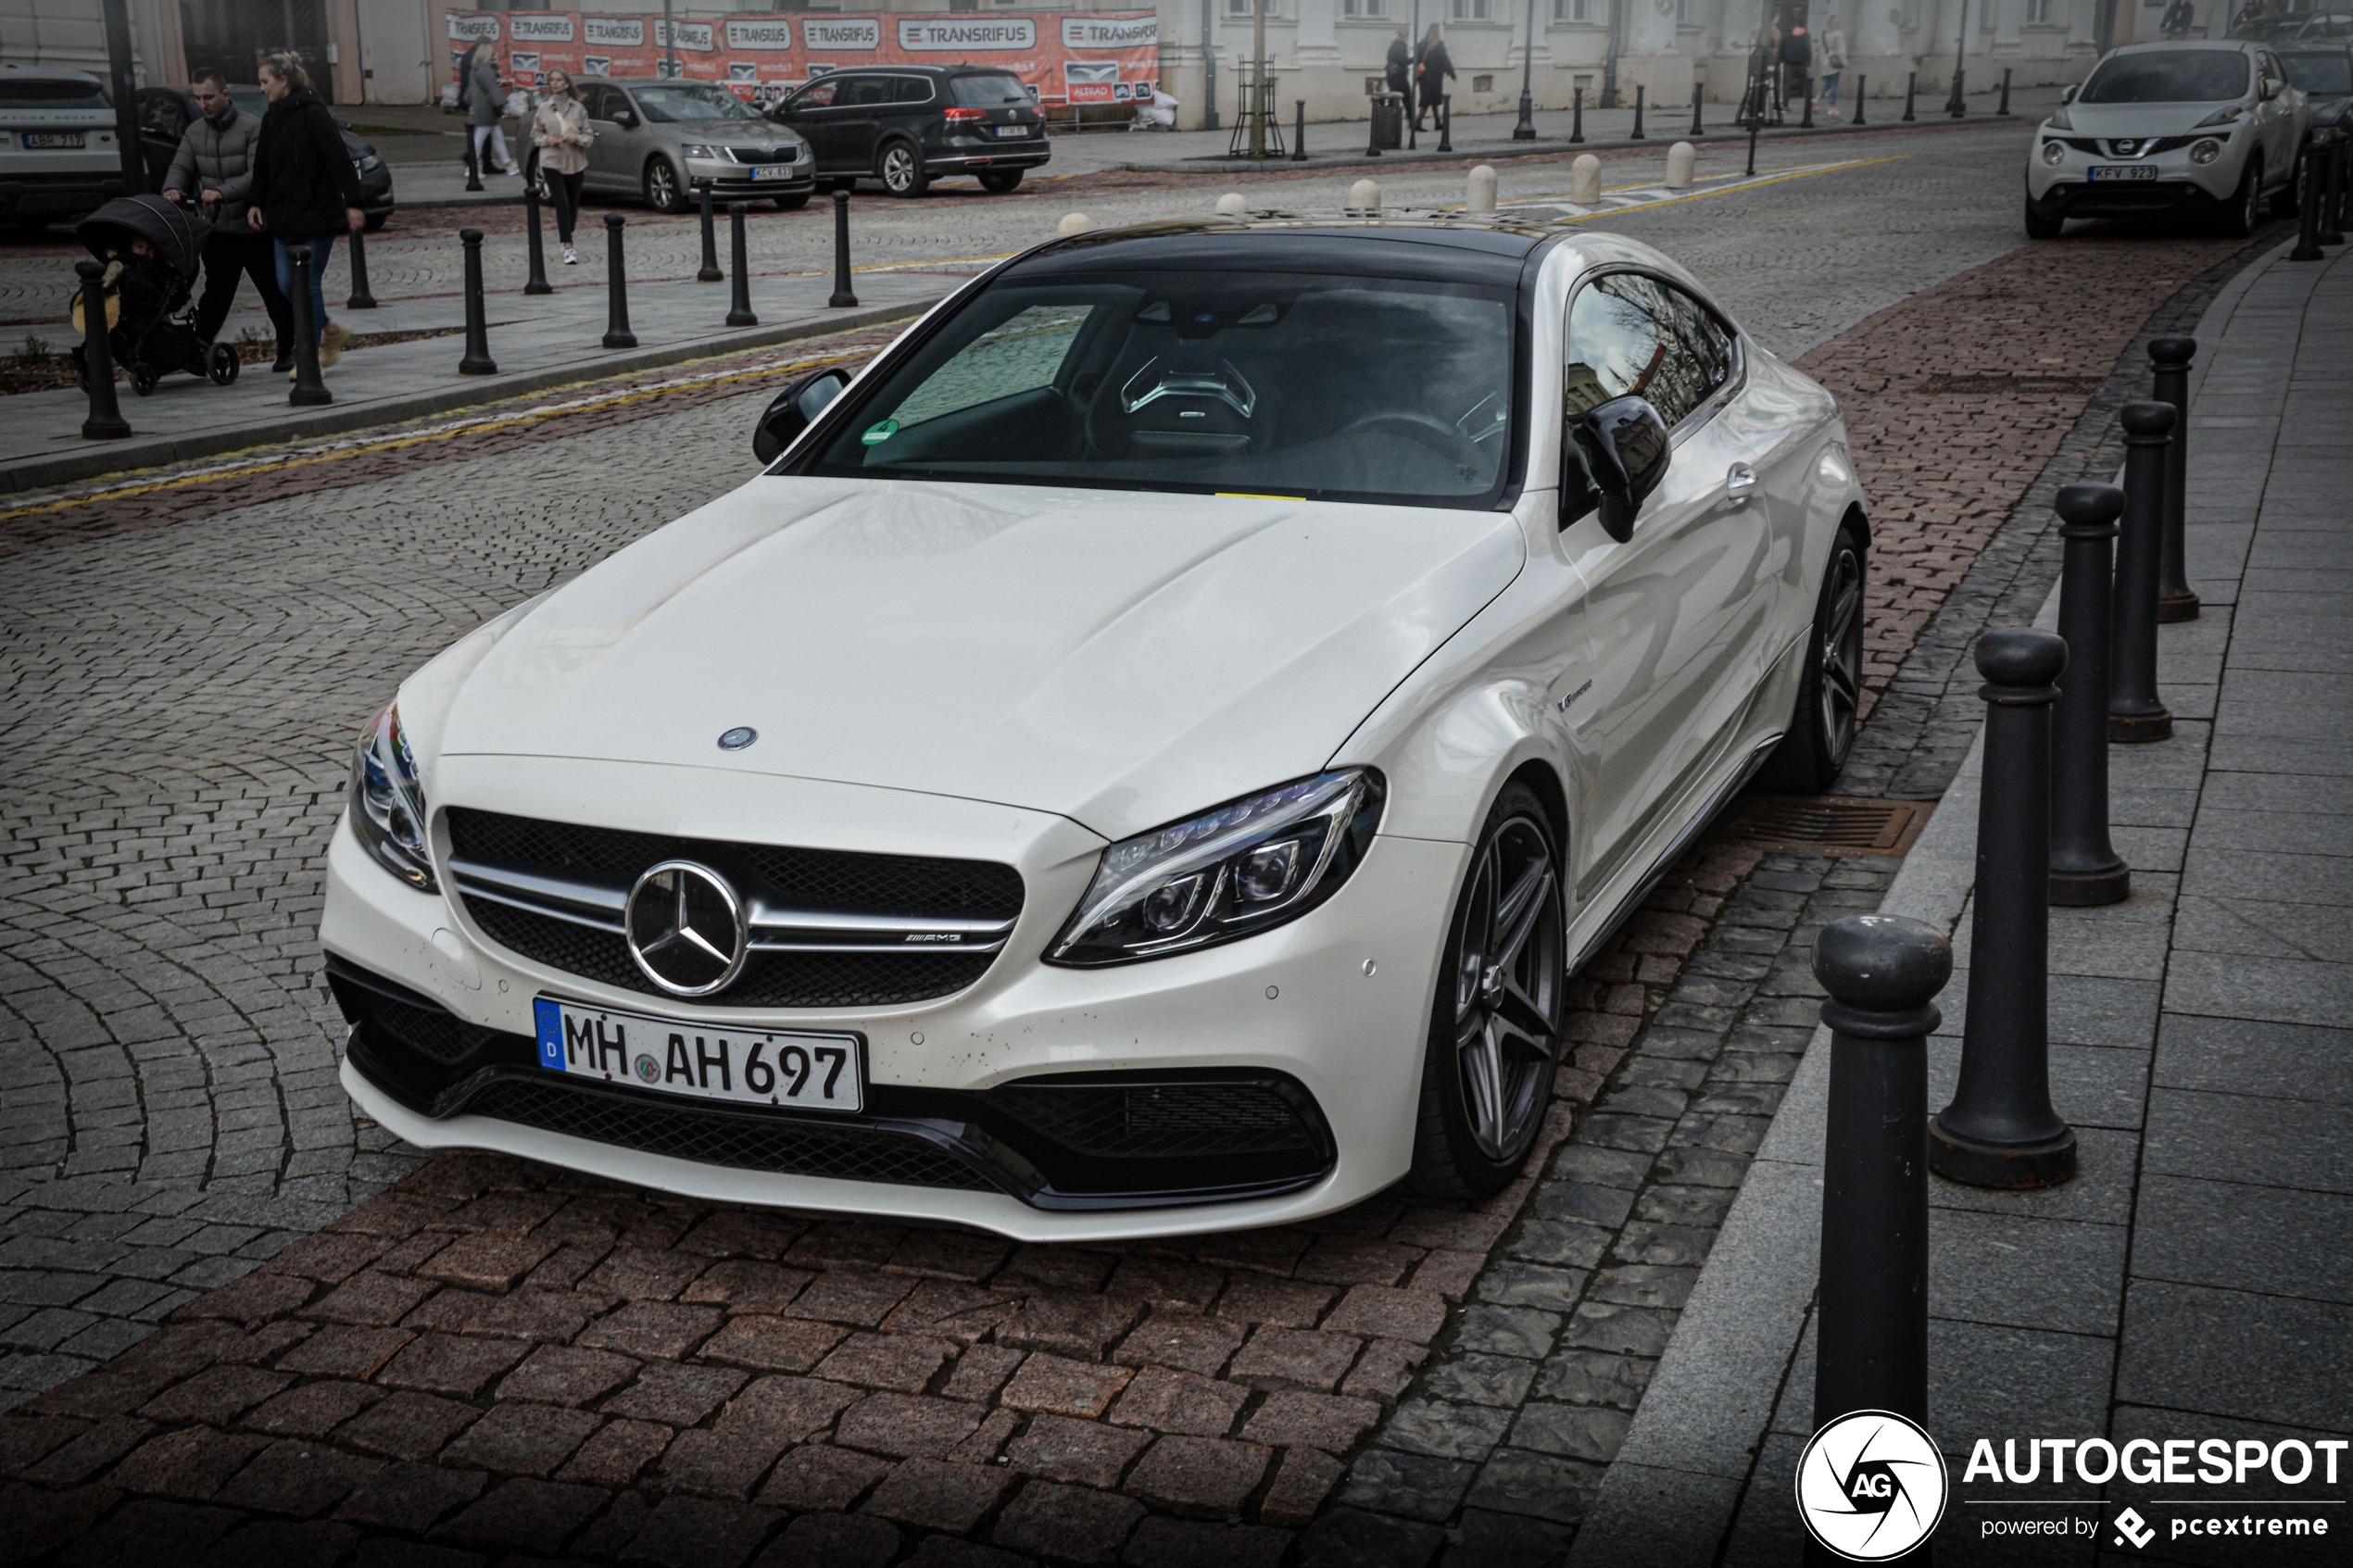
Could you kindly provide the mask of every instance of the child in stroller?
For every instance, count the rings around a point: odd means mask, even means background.
[[[240,362],[234,345],[200,341],[191,324],[191,294],[210,225],[156,194],[110,199],[77,226],[76,234],[92,256],[106,266],[107,339],[111,358],[130,371],[134,392],[149,395],[163,375],[181,371],[208,377],[223,387],[236,380]],[[90,374],[79,342],[70,350],[81,386],[87,391]],[[77,292],[72,312],[77,332],[83,328],[82,295]]]

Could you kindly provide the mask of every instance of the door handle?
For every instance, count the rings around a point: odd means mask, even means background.
[[[1727,495],[1736,504],[1744,503],[1749,494],[1757,484],[1758,477],[1755,469],[1750,465],[1736,463],[1730,467],[1725,488]]]

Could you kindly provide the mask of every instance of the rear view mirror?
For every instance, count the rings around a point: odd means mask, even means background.
[[[829,368],[811,373],[792,383],[772,401],[756,424],[753,442],[756,458],[764,465],[774,462],[847,386],[850,376],[840,368]]]
[[[1606,534],[1621,544],[1630,537],[1642,503],[1660,484],[1671,458],[1667,432],[1656,409],[1640,396],[1623,396],[1606,401],[1569,422],[1567,434],[1583,458],[1592,489],[1598,494],[1600,519]]]
[[[2071,104],[2074,100],[2079,88],[2074,85],[2069,85],[2063,89],[2061,101],[2063,105]]]
[[[637,117],[634,111],[625,107],[622,107],[612,110],[611,122],[623,129],[633,129],[638,124]]]

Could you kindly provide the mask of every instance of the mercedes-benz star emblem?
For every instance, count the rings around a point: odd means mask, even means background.
[[[663,990],[679,997],[704,997],[722,989],[736,976],[747,954],[748,930],[740,902],[731,885],[714,871],[695,862],[673,860],[659,863],[643,873],[629,895],[624,916],[629,947],[639,970]]]
[[[749,726],[737,726],[727,730],[721,734],[717,743],[720,748],[726,751],[737,751],[747,748],[758,739],[758,732]]]

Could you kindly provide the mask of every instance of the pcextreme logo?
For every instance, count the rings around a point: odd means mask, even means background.
[[[1795,1487],[1798,1511],[1806,1529],[1826,1549],[1847,1561],[1875,1562],[1898,1557],[1930,1537],[1941,1520],[1948,1499],[1948,1478],[1944,1460],[1933,1440],[1919,1424],[1891,1411],[1852,1411],[1825,1424],[1811,1438],[1799,1461]]]

